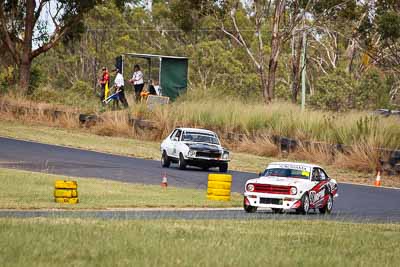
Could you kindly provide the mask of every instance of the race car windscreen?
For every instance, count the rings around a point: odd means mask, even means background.
[[[309,174],[311,174],[307,171],[294,169],[282,168],[269,168],[271,169],[266,169],[263,174],[263,176],[270,176],[283,177],[292,178],[309,179]]]
[[[195,142],[203,143],[207,143],[219,145],[219,143],[218,139],[214,136],[210,134],[203,133],[189,132],[185,132],[182,138],[182,141]]]

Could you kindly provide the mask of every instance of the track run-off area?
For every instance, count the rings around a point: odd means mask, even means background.
[[[94,177],[132,183],[149,184],[160,184],[162,172],[167,172],[168,182],[170,186],[200,189],[206,190],[207,184],[207,177],[210,172],[194,168],[182,171],[173,166],[167,169],[161,167],[159,161],[135,158],[51,145],[0,137],[0,167],[18,169],[77,177]],[[339,197],[335,200],[333,212],[330,216],[322,216],[317,213],[306,216],[291,214],[273,214],[268,211],[261,211],[254,214],[247,214],[241,209],[191,209],[179,210],[169,209],[165,210],[147,209],[114,210],[94,211],[66,211],[56,210],[48,211],[44,210],[36,211],[0,210],[0,217],[92,217],[126,219],[146,219],[169,218],[198,219],[292,219],[322,219],[345,220],[368,222],[400,222],[400,190],[396,189],[341,183],[338,177],[339,187]],[[256,177],[255,173],[228,171],[233,176],[232,191],[242,193],[246,180]]]

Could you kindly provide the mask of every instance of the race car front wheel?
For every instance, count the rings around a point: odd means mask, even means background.
[[[228,164],[226,163],[222,163],[219,167],[219,171],[222,173],[226,173],[228,169]]]
[[[249,205],[244,205],[244,210],[248,213],[255,213],[257,211],[257,207],[256,207]]]
[[[186,162],[184,158],[182,153],[179,154],[179,159],[178,163],[179,169],[183,170],[186,169]]]
[[[329,197],[325,206],[321,208],[319,208],[319,212],[322,214],[326,214],[324,213],[330,214],[332,210],[333,206],[333,198],[331,194],[328,195]]]
[[[305,193],[301,199],[301,204],[300,208],[296,210],[299,213],[304,214],[308,214],[310,207],[310,202],[309,197],[307,193]]]
[[[244,197],[243,205],[245,212],[250,213],[255,213],[257,211],[257,207],[253,206],[250,205],[250,201],[246,198],[248,197]]]
[[[272,208],[272,212],[276,214],[283,213],[283,209],[279,208]]]
[[[161,163],[162,167],[168,168],[169,167],[171,162],[170,161],[166,152],[167,151],[163,151],[163,153],[161,159]]]

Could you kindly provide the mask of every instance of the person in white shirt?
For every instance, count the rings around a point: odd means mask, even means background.
[[[150,95],[154,95],[161,96],[161,86],[160,88],[158,80],[154,80],[153,82],[151,79],[148,89]]]
[[[140,95],[143,89],[144,85],[143,74],[141,70],[140,71],[140,67],[137,63],[134,67],[134,72],[131,80],[128,81],[134,84],[135,93],[136,101],[140,101]]]
[[[116,74],[115,81],[114,79],[114,84],[115,92],[118,92],[118,98],[115,103],[117,103],[117,107],[118,105],[118,100],[122,103],[125,108],[129,108],[127,107],[129,106],[125,96],[124,89],[124,80],[123,76],[118,68],[117,68],[113,70]]]

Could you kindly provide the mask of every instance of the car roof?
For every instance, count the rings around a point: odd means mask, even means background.
[[[298,162],[272,162],[268,164],[268,166],[271,165],[299,165],[310,168],[314,168],[314,167],[323,169],[323,168],[317,165],[313,164],[304,163]]]
[[[211,134],[215,134],[214,132],[209,130],[198,128],[176,128],[184,131],[194,132],[203,133]]]

